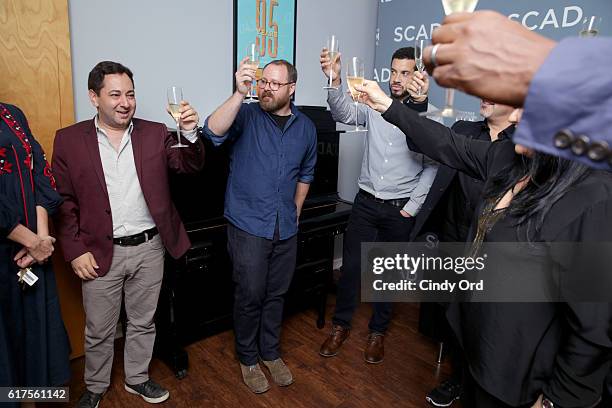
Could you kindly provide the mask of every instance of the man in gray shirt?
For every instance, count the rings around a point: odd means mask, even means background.
[[[340,56],[333,63],[332,84],[338,89],[329,89],[328,102],[334,120],[347,124],[355,124],[356,119],[368,128],[361,171],[358,181],[359,191],[355,198],[352,211],[344,238],[343,263],[342,273],[338,285],[336,305],[331,332],[321,347],[320,354],[325,357],[335,356],[345,340],[349,337],[352,317],[358,303],[360,279],[361,242],[396,242],[409,241],[415,225],[415,218],[426,198],[437,172],[437,164],[421,154],[409,150],[405,135],[395,126],[385,121],[379,113],[361,103],[356,114],[352,99],[341,90],[341,69]],[[392,97],[403,101],[417,111],[427,111],[427,93],[429,85],[427,76],[415,70],[414,47],[405,47],[397,50],[393,55],[391,65],[390,92]],[[369,323],[369,334],[364,352],[365,361],[373,364],[382,362],[384,357],[383,340],[391,318],[392,303],[374,303],[372,316]],[[330,74],[330,60],[327,49],[323,49],[320,57],[321,67],[326,76]]]

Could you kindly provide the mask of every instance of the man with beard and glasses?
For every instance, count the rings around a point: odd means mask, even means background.
[[[356,113],[352,99],[341,90],[341,58],[337,56],[332,68],[332,84],[338,89],[329,89],[328,100],[333,119],[346,124],[354,124],[357,120],[368,128],[361,171],[358,181],[359,191],[355,198],[347,229],[344,236],[343,262],[342,273],[338,283],[337,298],[331,331],[318,352],[324,357],[335,357],[350,333],[352,317],[359,301],[361,242],[404,242],[413,240],[429,211],[425,208],[421,214],[421,209],[436,175],[437,165],[422,154],[411,151],[407,146],[406,137],[397,127],[386,122],[378,112],[363,104],[359,104]],[[417,71],[413,46],[397,49],[391,59],[390,96],[419,112],[426,111],[428,107],[427,98],[429,83],[427,76]],[[369,324],[369,332],[364,351],[364,361],[373,364],[382,363],[384,356],[384,337],[391,319],[392,302],[373,303],[373,312]],[[323,48],[320,57],[321,68],[326,75],[330,75],[330,60],[328,50]]]
[[[298,221],[301,209],[313,178],[317,152],[317,138],[315,125],[290,102],[296,88],[297,72],[294,66],[283,60],[275,60],[266,65],[257,84],[259,103],[244,104],[243,101],[257,72],[246,64],[244,58],[235,74],[236,86],[235,93],[207,118],[204,131],[214,144],[230,143],[230,167],[225,199],[225,216],[228,221],[228,249],[233,265],[233,279],[236,283],[234,305],[235,346],[245,384],[255,393],[262,393],[271,388],[258,363],[259,359],[268,368],[275,383],[281,386],[289,386],[293,381],[293,376],[281,358],[280,341],[284,295],[288,290],[296,264]]]

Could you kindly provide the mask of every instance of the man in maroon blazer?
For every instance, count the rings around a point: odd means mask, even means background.
[[[58,130],[54,144],[53,166],[59,192],[64,199],[57,220],[58,237],[66,259],[82,281],[83,302],[86,315],[85,348],[85,381],[87,389],[79,401],[79,407],[96,407],[110,383],[115,330],[123,296],[127,317],[124,365],[125,373],[125,389],[151,403],[163,402],[170,394],[149,378],[148,372],[155,336],[154,315],[162,281],[164,250],[175,258],[182,256],[190,246],[185,229],[171,200],[167,172],[195,172],[202,168],[204,160],[204,147],[197,132],[198,114],[184,101],[181,105],[181,127],[184,136],[189,142],[187,148],[172,148],[176,141],[163,124],[133,118],[136,106],[132,71],[118,63],[105,61],[96,65],[88,76],[89,98],[97,111],[95,118]]]

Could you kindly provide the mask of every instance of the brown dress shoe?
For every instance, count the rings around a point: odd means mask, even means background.
[[[332,357],[337,355],[340,348],[345,340],[349,337],[350,333],[350,328],[345,328],[339,325],[333,325],[330,334],[322,345],[319,354],[324,357]]]
[[[384,358],[384,335],[380,333],[371,333],[368,337],[367,343],[364,352],[364,358],[367,363],[373,364],[377,364],[382,362]]]

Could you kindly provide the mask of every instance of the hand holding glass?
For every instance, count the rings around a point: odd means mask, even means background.
[[[368,129],[359,127],[358,116],[358,102],[361,93],[355,89],[355,86],[363,86],[364,80],[364,63],[358,57],[353,57],[349,62],[347,70],[347,83],[350,94],[354,101],[355,111],[355,129],[347,132],[363,132]]]
[[[437,118],[457,118],[458,111],[454,107],[454,89],[449,88],[445,90],[446,95],[446,99],[444,108],[430,112],[421,113],[422,116],[425,116]],[[479,0],[442,0],[444,11],[447,16],[453,13],[460,12],[473,12]]]
[[[330,61],[330,68],[328,85],[323,88],[326,89],[338,89],[332,85],[333,69],[334,64],[339,55],[339,45],[338,40],[335,35],[331,35],[328,39],[326,48],[327,48]]]
[[[187,147],[187,145],[182,144],[181,141],[180,120],[181,118],[180,106],[183,99],[183,93],[181,87],[171,86],[167,91],[168,109],[171,115],[176,122],[178,143],[170,147],[177,148]]]
[[[417,40],[419,39],[415,40],[415,61],[418,72],[423,73],[425,69],[423,58],[424,41],[423,39]],[[421,96],[422,94],[422,90],[420,86],[419,87],[417,92],[417,96]]]
[[[259,66],[260,60],[260,53],[258,48],[255,43],[251,43],[247,48],[246,53],[247,60],[244,65],[252,69],[256,72]],[[255,81],[252,81],[250,88],[248,92],[248,97],[245,101],[245,103],[249,103],[256,102],[257,93],[256,90]]]

